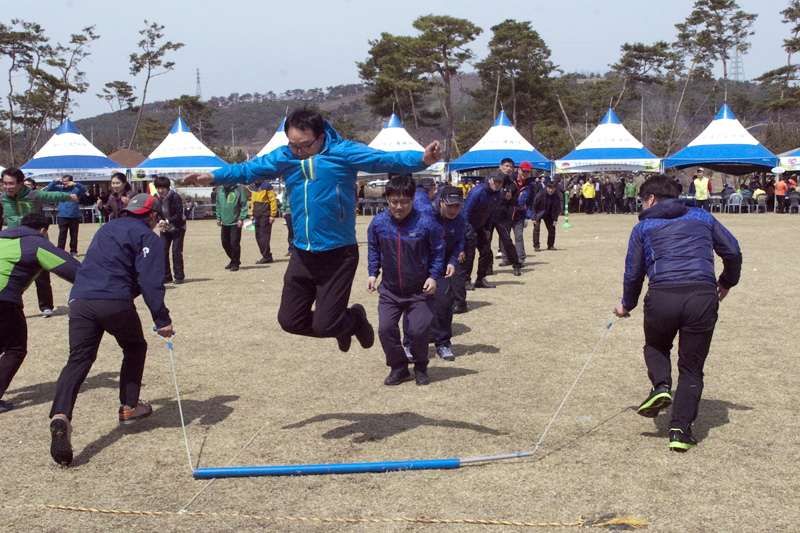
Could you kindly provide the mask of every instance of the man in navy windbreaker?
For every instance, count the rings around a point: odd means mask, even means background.
[[[439,141],[427,145],[425,152],[406,151],[386,152],[372,149],[362,144],[344,140],[315,110],[301,109],[294,112],[286,119],[285,128],[289,143],[249,162],[222,167],[211,174],[191,173],[183,181],[190,183],[212,184],[249,183],[283,176],[292,212],[295,251],[292,255],[286,272],[278,319],[282,328],[289,333],[314,337],[336,337],[341,351],[348,351],[354,334],[363,348],[370,348],[374,342],[374,332],[361,305],[347,306],[358,263],[358,249],[355,226],[357,172],[362,171],[372,173],[410,173],[423,169],[441,159]]]
[[[485,278],[492,261],[492,254],[490,236],[493,220],[493,216],[500,199],[500,191],[506,176],[498,170],[489,174],[480,185],[476,186],[471,190],[464,203],[463,213],[471,229],[467,229],[465,249],[466,259],[460,266],[460,273],[466,285],[470,280],[474,263],[474,257],[477,249],[479,256],[475,288],[495,288],[495,284],[489,284]],[[455,309],[455,312],[465,312],[467,307]]]
[[[616,315],[622,317],[637,306],[645,275],[650,279],[644,302],[644,356],[652,386],[652,392],[637,410],[640,415],[654,419],[662,409],[673,403],[669,435],[671,451],[684,452],[697,445],[691,434],[691,424],[696,419],[703,386],[703,366],[709,350],[718,314],[719,303],[739,280],[742,257],[737,241],[711,214],[700,209],[687,207],[678,197],[679,190],[675,181],[664,176],[653,176],[643,184],[640,191],[643,210],[639,215],[640,222],[632,229],[626,261],[623,299],[613,310]],[[674,339],[680,331],[678,355],[679,379],[673,402],[670,354]],[[723,270],[717,280],[714,268],[714,252],[722,258]]]
[[[120,424],[128,424],[152,414],[152,407],[139,399],[147,348],[134,300],[141,294],[150,312],[159,335],[170,339],[173,333],[169,311],[164,304],[164,248],[160,239],[153,231],[161,217],[161,205],[157,197],[140,193],[132,198],[119,217],[110,221],[96,232],[78,272],[70,295],[69,322],[70,356],[57,382],[55,398],[50,412],[51,454],[56,463],[66,466],[72,463],[71,420],[78,393],[96,359],[99,346],[105,331],[114,336],[124,353],[120,374],[120,406],[118,412]]]
[[[58,248],[65,250],[67,237],[67,233],[69,233],[70,241],[70,254],[77,257],[78,252],[77,248],[78,244],[78,231],[80,220],[80,204],[68,201],[58,203],[58,219],[59,233],[57,243]],[[76,195],[80,199],[87,191],[86,187],[80,183],[73,181],[72,175],[66,175],[61,178],[60,184],[56,179],[46,186],[46,191],[58,191]]]
[[[430,210],[422,211],[413,207],[414,183],[409,175],[400,175],[390,179],[386,186],[386,196],[389,208],[375,216],[368,229],[368,272],[367,291],[376,291],[376,277],[382,273],[381,283],[377,288],[379,295],[378,312],[379,318],[378,335],[391,371],[384,383],[388,385],[398,385],[410,377],[408,368],[409,360],[401,343],[399,322],[403,313],[408,319],[406,333],[411,340],[410,350],[412,355],[417,386],[431,383],[427,374],[427,359],[428,335],[434,311],[434,294],[437,289],[437,280],[442,277],[444,270],[444,242],[440,234],[441,228],[432,218]]]

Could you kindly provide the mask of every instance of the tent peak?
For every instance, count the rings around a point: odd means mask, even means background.
[[[403,127],[399,119],[395,113],[392,113],[390,117],[388,119],[384,127],[384,129],[389,128],[403,128]]]
[[[714,120],[726,119],[733,120],[737,120],[734,114],[730,108],[727,103],[724,103],[716,116]]]
[[[510,127],[514,127],[510,121],[504,111],[505,110],[501,110],[494,123],[492,127],[505,126]]]
[[[170,130],[170,135],[182,132],[190,132],[190,129],[182,119],[181,117],[178,117],[171,131]]]
[[[69,119],[65,119],[64,121],[54,135],[59,135],[67,133],[71,133],[80,135],[79,131]]]
[[[607,112],[599,124],[621,124],[618,118],[614,112],[612,108],[609,108]]]

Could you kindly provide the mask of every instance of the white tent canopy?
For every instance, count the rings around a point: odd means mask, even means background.
[[[371,148],[388,152],[401,151],[411,151],[424,152],[424,147],[412,137],[402,125],[397,116],[393,113],[387,121],[384,127],[368,146]],[[415,176],[438,176],[442,174],[444,170],[444,163],[436,163],[424,170],[414,173]],[[359,172],[360,177],[378,176],[382,174],[372,174]]]
[[[183,120],[179,117],[176,121],[170,133],[145,161],[136,168],[151,174],[178,174],[192,172],[209,172],[217,169],[227,164],[194,136]]]
[[[278,129],[273,136],[263,148],[258,153],[255,157],[260,157],[267,154],[280,147],[288,145],[288,139],[284,129],[285,127],[286,118],[284,117]]]

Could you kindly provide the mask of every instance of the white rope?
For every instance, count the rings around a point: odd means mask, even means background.
[[[191,457],[190,448],[186,431],[186,427],[184,415],[182,408],[182,403],[179,391],[173,353],[173,348],[171,339],[163,337],[159,336],[159,337],[166,341],[168,346],[175,388],[181,423],[187,454],[190,470],[194,471]]]

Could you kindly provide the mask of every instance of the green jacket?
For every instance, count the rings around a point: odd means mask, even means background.
[[[638,185],[634,182],[629,182],[625,184],[624,192],[624,196],[628,198],[636,198],[638,191]]]
[[[216,204],[216,218],[225,226],[231,226],[236,225],[237,220],[243,220],[247,218],[248,209],[247,200],[242,186],[230,187],[227,192],[224,186],[220,186],[217,190],[215,202]]]
[[[70,202],[70,193],[66,192],[37,190],[32,190],[27,186],[23,186],[18,193],[16,197],[12,199],[5,193],[2,194],[2,203],[3,211],[6,216],[9,228],[13,228],[19,226],[23,217],[28,214],[36,211],[34,204],[37,200],[44,203]]]

